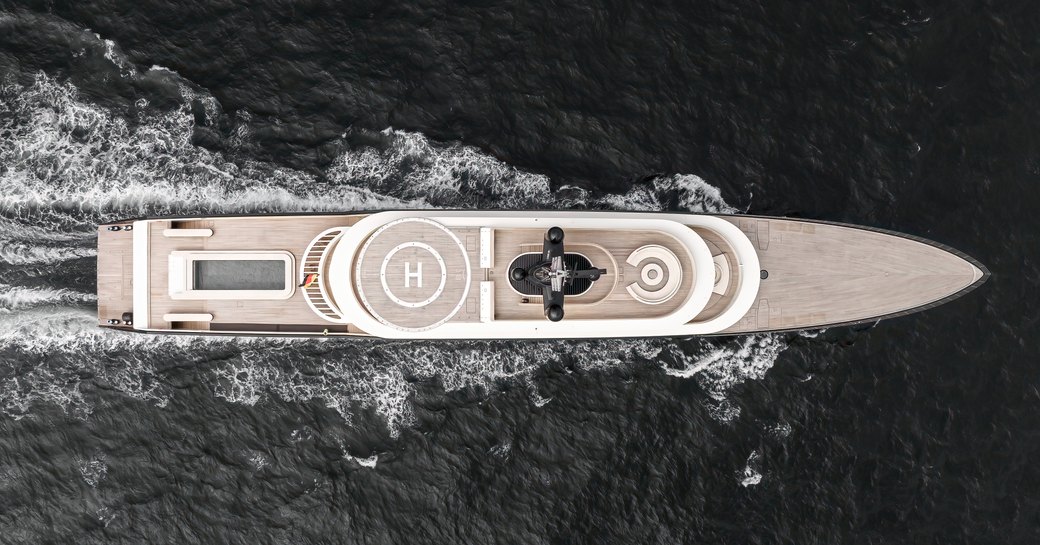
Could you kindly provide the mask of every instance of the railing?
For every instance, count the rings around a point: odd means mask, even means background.
[[[324,273],[323,269],[326,252],[347,228],[342,226],[326,230],[313,239],[306,251],[301,268],[301,284],[305,282],[307,277],[311,274],[318,274],[317,279],[308,286],[302,288],[307,304],[318,314],[332,322],[342,322],[343,318],[339,311],[326,295],[324,287]]]

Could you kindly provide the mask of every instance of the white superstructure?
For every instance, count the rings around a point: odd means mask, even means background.
[[[530,212],[399,211],[374,214],[345,229],[323,250],[324,274],[319,276],[326,303],[339,318],[318,314],[331,322],[349,323],[370,334],[386,338],[536,338],[715,334],[736,323],[751,306],[759,287],[759,259],[747,236],[732,224],[716,217],[691,215]],[[582,256],[606,272],[592,283],[598,288],[565,298],[566,317],[557,323],[545,320],[541,296],[518,293],[509,280],[510,264],[521,255],[542,252],[544,233],[554,226],[566,232],[566,254]],[[725,306],[708,319],[698,319],[711,301]],[[711,248],[698,231],[713,233]]]

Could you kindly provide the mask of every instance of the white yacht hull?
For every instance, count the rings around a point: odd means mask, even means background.
[[[117,222],[100,226],[98,272],[99,326],[160,333],[361,336],[396,339],[538,339],[718,335],[819,328],[873,321],[920,310],[949,300],[981,284],[989,274],[974,259],[930,241],[875,229],[816,221],[736,215],[569,211],[471,211],[413,210],[370,213],[162,218]]]

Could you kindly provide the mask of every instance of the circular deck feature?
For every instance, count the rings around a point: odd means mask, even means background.
[[[381,323],[402,331],[421,331],[437,327],[454,317],[465,303],[471,281],[469,257],[463,244],[455,234],[441,224],[425,218],[403,218],[389,223],[379,228],[366,240],[358,254],[355,269],[357,293],[365,308]]]
[[[416,308],[424,307],[437,300],[443,291],[446,283],[447,271],[444,260],[439,252],[428,244],[413,241],[402,243],[395,247],[384,257],[380,271],[380,279],[385,294],[395,303],[401,306]],[[417,264],[416,277],[416,290],[410,290],[422,292],[422,280],[425,276],[422,271],[423,256],[422,251],[429,253],[439,267],[439,282],[436,288],[430,296],[420,301],[407,301],[396,296],[388,281],[388,267],[391,263],[395,263],[394,259],[401,250],[406,250],[406,257],[411,256],[415,258]],[[410,287],[409,269],[410,261],[405,261],[405,287]]]
[[[626,289],[633,298],[645,304],[654,305],[663,303],[671,299],[678,291],[682,281],[683,273],[681,263],[674,252],[663,246],[655,244],[643,246],[632,252],[627,259],[627,263],[636,268],[639,274],[638,280],[629,284]]]

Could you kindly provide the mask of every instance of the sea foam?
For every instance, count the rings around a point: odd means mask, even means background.
[[[28,85],[5,82],[0,89],[0,225],[0,265],[58,264],[95,255],[93,231],[97,222],[148,215],[262,212],[342,211],[393,208],[464,207],[511,208],[581,208],[627,210],[660,210],[670,206],[696,212],[735,212],[716,188],[695,175],[660,176],[620,194],[595,194],[575,188],[554,192],[549,178],[510,166],[472,146],[436,143],[418,133],[386,128],[381,137],[385,144],[344,150],[322,173],[303,172],[193,145],[193,104],[202,104],[208,117],[225,116],[215,99],[171,71],[157,66],[143,71],[129,64],[110,41],[97,44],[125,78],[172,77],[181,93],[180,107],[163,110],[151,108],[143,97],[130,114],[107,109],[82,96],[74,85],[41,73]],[[661,339],[554,342],[461,342],[454,345],[373,341],[338,342],[333,340],[164,337],[124,334],[96,328],[94,313],[80,307],[92,298],[59,285],[31,288],[0,286],[0,347],[23,355],[3,362],[1,390],[4,410],[15,417],[26,415],[35,402],[57,403],[69,413],[86,417],[94,408],[83,386],[101,383],[126,395],[163,406],[173,394],[154,362],[158,356],[208,361],[207,354],[220,354],[213,364],[203,366],[214,394],[232,403],[256,404],[271,396],[290,402],[319,400],[349,421],[360,410],[375,410],[394,434],[415,420],[412,402],[417,383],[435,382],[448,392],[466,389],[489,391],[503,381],[527,381],[543,365],[563,362],[578,369],[591,371],[668,361],[664,371],[679,378],[699,377],[714,400],[724,400],[727,389],[742,381],[761,377],[786,345],[779,336],[758,335],[720,345],[706,341]],[[242,112],[230,139],[245,142],[251,138],[247,114]],[[534,394],[531,402],[538,407],[550,401]]]

